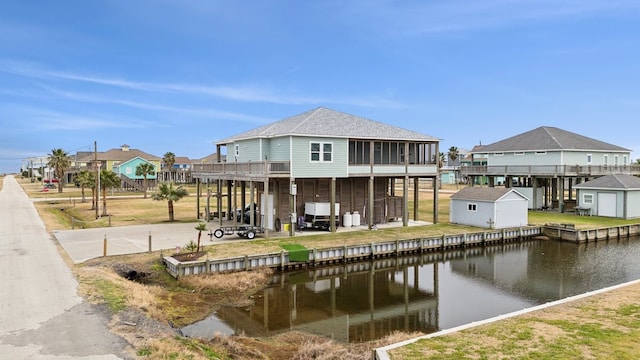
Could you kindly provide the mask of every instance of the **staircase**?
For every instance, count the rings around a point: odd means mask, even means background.
[[[142,192],[144,191],[144,187],[143,180],[134,180],[123,174],[119,174],[122,182],[122,187],[124,190],[131,191],[138,191]],[[147,182],[150,183],[150,181]]]

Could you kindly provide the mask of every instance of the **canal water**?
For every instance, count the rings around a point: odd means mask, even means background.
[[[244,334],[248,336],[263,337],[294,330],[326,336],[342,342],[361,342],[377,339],[396,331],[430,333],[633,280],[640,279],[640,237],[579,244],[547,240],[533,240],[481,248],[463,249],[441,253],[431,253],[276,274],[268,287],[254,296],[254,305],[241,308],[224,307],[203,321],[185,327],[181,330],[188,336],[209,339],[216,334]]]

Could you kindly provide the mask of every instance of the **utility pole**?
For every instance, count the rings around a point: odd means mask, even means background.
[[[99,198],[100,174],[97,153],[97,141],[94,141],[94,156],[95,178],[95,215],[96,219],[99,218]]]

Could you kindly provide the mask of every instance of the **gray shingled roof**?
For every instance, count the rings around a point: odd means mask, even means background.
[[[438,138],[360,117],[322,107],[320,107],[303,113],[232,136],[217,142],[218,145],[245,139],[258,138],[267,138],[285,136],[308,136],[367,139],[395,140],[439,142]]]
[[[490,144],[482,147],[481,152],[533,151],[575,150],[593,151],[630,151],[630,150],[594,139],[554,127],[543,126],[524,133]]]
[[[630,175],[618,174],[613,175],[609,175],[603,176],[587,182],[573,186],[578,189],[615,189],[640,190],[640,178]]]
[[[137,149],[130,149],[126,151],[123,151],[122,148],[114,148],[107,151],[97,153],[97,159],[100,161],[127,161],[132,159],[136,157],[139,157],[148,161],[154,161],[161,160],[161,158],[147,153]],[[94,153],[91,153],[84,158],[76,160],[82,162],[93,162],[95,157]]]
[[[461,200],[479,201],[494,202],[498,200],[504,196],[511,191],[516,191],[508,188],[482,187],[466,187],[457,192],[450,197],[450,199]]]

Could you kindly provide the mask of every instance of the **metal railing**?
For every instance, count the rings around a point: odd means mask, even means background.
[[[580,165],[506,165],[502,166],[461,166],[459,170],[462,176],[473,175],[493,175],[500,176],[504,175],[529,176],[599,176],[617,174],[640,175],[640,165],[601,165],[597,166],[587,165],[584,166]]]

